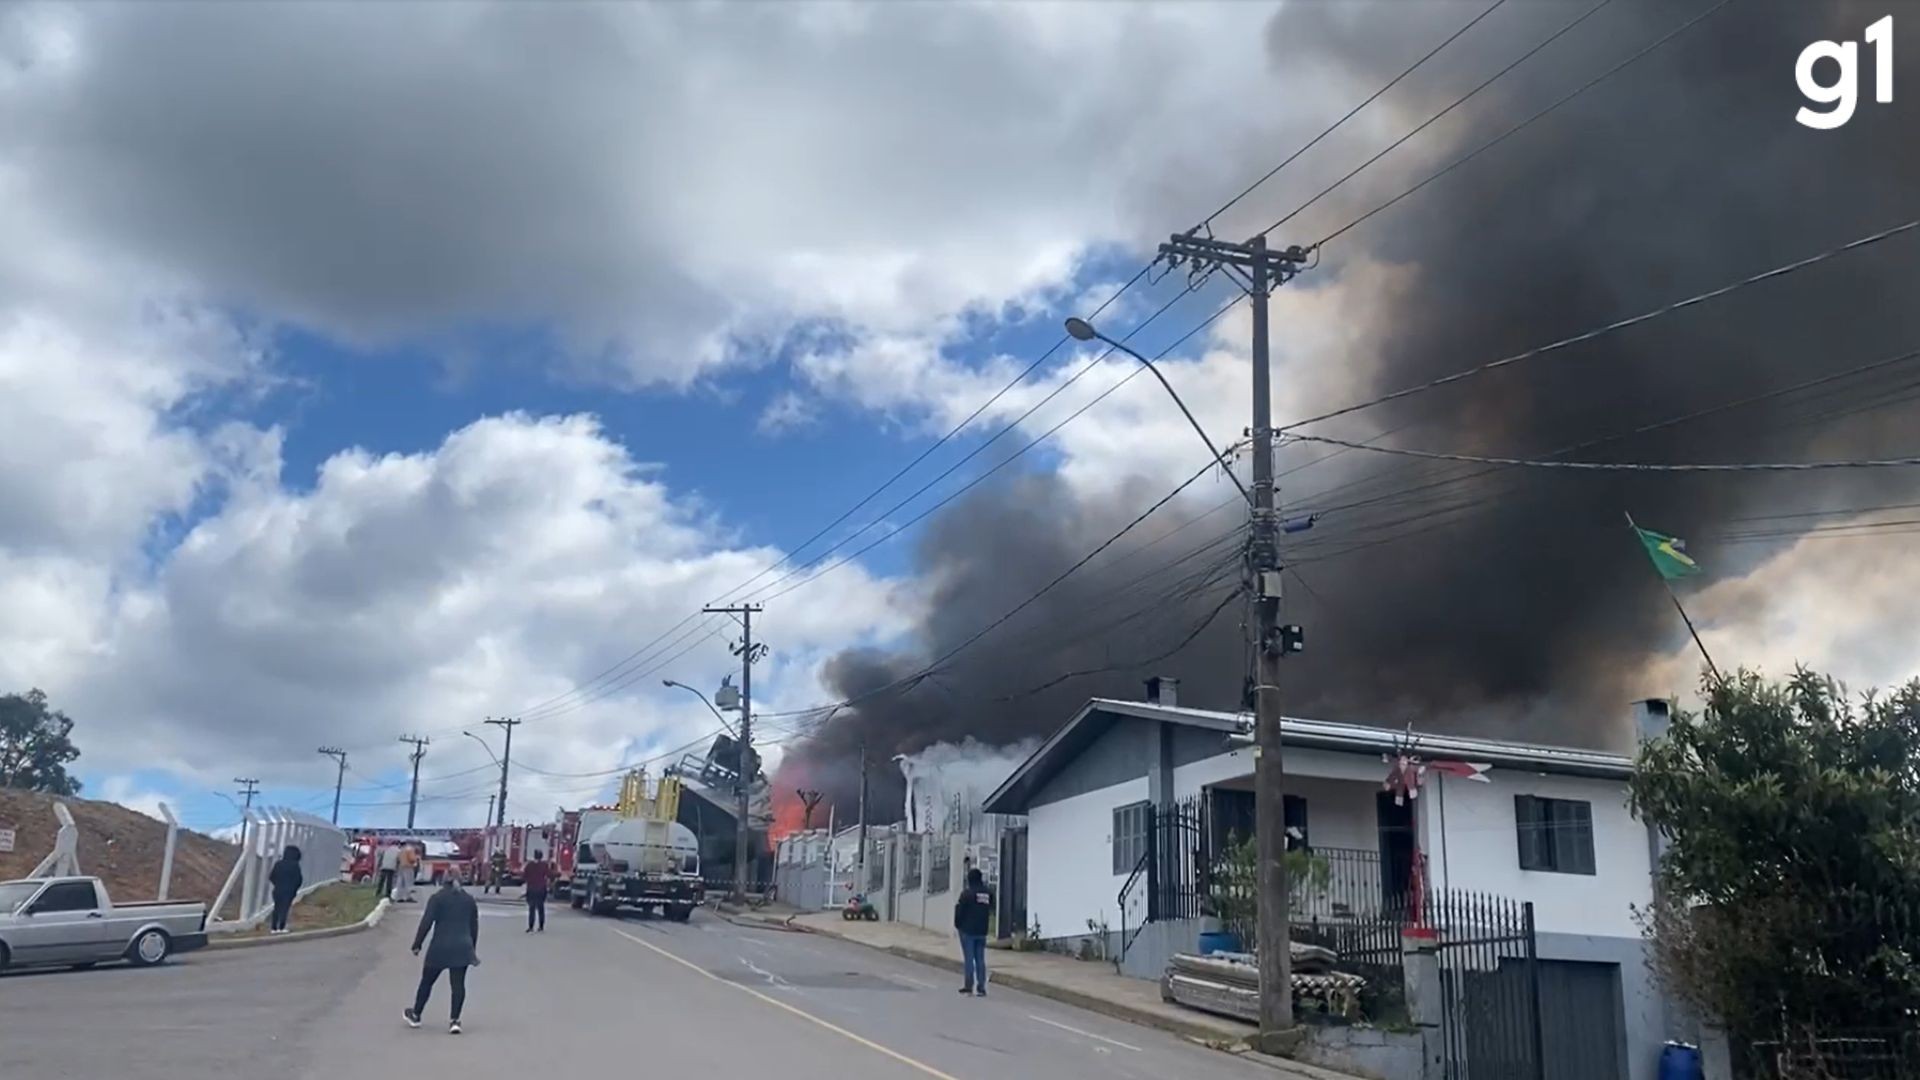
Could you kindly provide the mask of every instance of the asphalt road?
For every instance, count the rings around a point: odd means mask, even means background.
[[[703,910],[687,925],[648,919],[597,919],[556,907],[544,934],[524,935],[518,908],[485,904],[480,949],[484,965],[471,973],[463,1036],[446,1034],[447,989],[443,979],[420,1030],[407,1029],[400,1016],[418,977],[418,961],[406,952],[416,910],[404,907],[374,932],[329,940],[194,954],[157,969],[0,975],[0,1075],[10,1080],[202,1080],[206,1077],[272,1075],[289,1080],[328,1080],[396,1068],[422,1075],[492,1078],[716,1069],[788,1080],[876,1080],[911,1077],[999,1080],[1006,1077],[1273,1080],[1267,1068],[1152,1031],[999,987],[985,999],[961,998],[951,974],[834,939],[735,925]]]

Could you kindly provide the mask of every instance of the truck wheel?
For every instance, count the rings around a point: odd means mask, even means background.
[[[127,958],[133,965],[143,967],[156,965],[164,961],[171,951],[171,941],[166,932],[157,928],[151,928],[140,934],[127,949]]]
[[[582,909],[585,905],[585,897],[577,891],[570,894],[570,904],[571,908],[577,910]]]
[[[693,910],[692,905],[675,905],[665,909],[667,917],[672,921],[684,923],[689,921]]]

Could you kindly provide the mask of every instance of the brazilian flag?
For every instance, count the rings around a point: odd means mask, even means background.
[[[1681,539],[1635,526],[1634,529],[1658,573],[1666,580],[1671,581],[1690,576],[1700,571],[1699,564],[1685,552],[1685,542]]]

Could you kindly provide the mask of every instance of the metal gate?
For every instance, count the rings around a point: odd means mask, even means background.
[[[998,936],[1003,939],[1027,931],[1027,858],[1028,836],[1026,827],[1009,827],[1001,832],[999,844],[999,905]]]
[[[1448,891],[1430,898],[1425,908],[1428,926],[1435,935],[1440,978],[1444,1078],[1448,1080],[1544,1080],[1539,976],[1532,905],[1503,898]]]

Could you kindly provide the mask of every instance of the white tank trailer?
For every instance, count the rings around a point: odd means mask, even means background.
[[[703,898],[697,839],[692,831],[678,822],[636,818],[617,818],[600,824],[582,840],[580,856],[587,857],[576,862],[571,904],[595,914],[612,914],[623,908],[648,909],[675,921],[686,921]]]

